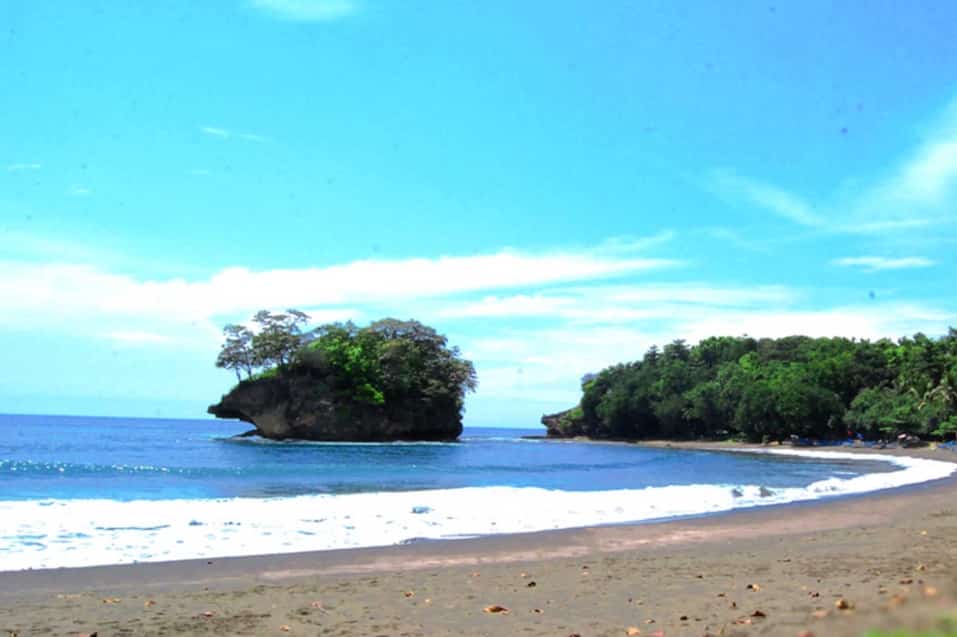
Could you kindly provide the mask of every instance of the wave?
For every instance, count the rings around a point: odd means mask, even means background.
[[[474,487],[417,491],[305,495],[292,497],[133,501],[91,500],[0,501],[0,568],[7,570],[80,566],[307,551],[397,544],[424,539],[444,539],[656,520],[847,495],[916,484],[953,475],[957,463],[883,455],[764,449],[764,453],[827,459],[880,460],[894,464],[897,470],[843,478],[835,475],[803,487],[771,488],[754,484],[703,484],[600,491],[565,491],[526,487]]]

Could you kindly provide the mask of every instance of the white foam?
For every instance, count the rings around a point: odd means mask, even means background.
[[[527,487],[478,487],[442,490],[264,498],[141,501],[85,500],[0,501],[0,570],[81,566],[291,552],[394,544],[416,538],[442,539],[653,520],[865,492],[920,483],[949,476],[957,470],[957,463],[885,455],[767,449],[765,453],[829,459],[880,460],[893,463],[899,470],[862,475],[847,479],[833,477],[799,488],[765,490],[761,485],[705,484],[587,492],[549,490]]]

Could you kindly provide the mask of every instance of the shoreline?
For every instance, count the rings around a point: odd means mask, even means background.
[[[431,533],[426,526],[400,539],[350,544],[331,542],[280,545],[265,534],[266,546],[233,541],[231,555],[227,544],[204,552],[180,550],[160,559],[137,559],[118,554],[111,561],[107,552],[95,559],[76,560],[83,548],[73,549],[73,559],[35,563],[21,558],[0,563],[0,573],[55,571],[96,567],[113,567],[282,555],[292,555],[388,548],[392,546],[464,541],[472,539],[610,527],[623,527],[674,522],[745,511],[847,499],[920,486],[945,477],[957,477],[957,454],[941,453],[932,449],[900,449],[878,450],[848,447],[812,449],[729,443],[652,441],[638,445],[646,448],[791,457],[828,461],[886,463],[888,471],[876,470],[850,478],[823,478],[802,487],[765,488],[760,481],[649,487],[629,490],[558,491],[501,487],[509,492],[481,497],[504,497],[504,511],[489,512],[491,522],[483,528],[464,528],[439,534]],[[205,510],[244,501],[240,499],[181,500],[188,509],[189,535],[172,535],[180,546],[203,538],[193,531],[209,524],[230,527],[237,522],[204,517]],[[515,504],[537,508],[542,498],[560,498],[571,515],[544,525],[512,524],[508,514]],[[141,522],[130,528],[151,531],[165,529],[166,541],[170,541],[170,521],[154,528],[149,499],[115,503],[111,500],[90,500],[100,506],[99,513],[110,520],[111,510],[102,506],[131,506]],[[409,500],[399,507],[445,510],[449,498],[473,497],[453,489],[402,492]],[[252,498],[245,506],[267,505],[256,509],[259,515],[271,516],[277,513],[270,499]],[[321,507],[321,520],[338,519],[325,501],[306,501],[297,506]],[[71,515],[73,500],[50,500],[58,516]],[[17,520],[19,503],[14,501],[5,513]],[[595,440],[595,444],[636,445],[630,442]],[[178,500],[157,500],[157,504],[176,504]],[[686,498],[707,497],[695,505]],[[381,519],[386,509],[373,509]],[[314,536],[314,531],[300,531],[303,535]],[[355,506],[376,506],[367,501]],[[352,524],[346,514],[344,524]],[[342,506],[353,506],[343,499]],[[364,494],[344,497],[369,497]]]
[[[302,634],[332,621],[348,634],[393,634],[451,635],[456,634],[623,634],[626,625],[673,634],[749,634],[745,618],[763,627],[763,634],[795,636],[798,626],[808,626],[820,635],[854,635],[871,626],[922,626],[957,606],[957,584],[951,575],[957,568],[957,507],[953,500],[957,476],[931,482],[850,496],[747,508],[675,520],[421,542],[383,547],[47,570],[0,572],[0,628],[28,634],[49,628],[95,630],[104,621],[151,626],[147,632],[178,626],[182,633],[283,634],[282,625]],[[932,449],[902,449],[888,454],[934,459],[949,459]],[[507,619],[482,611],[489,603],[512,608]],[[836,610],[835,594],[849,597],[857,610]],[[302,604],[302,595],[325,599],[321,611]],[[536,579],[535,591],[528,590],[523,571]],[[744,588],[748,582],[760,583],[760,594]],[[248,615],[247,608],[261,609],[256,618]],[[682,448],[690,443],[654,443]],[[746,616],[759,609],[766,617]],[[150,609],[164,607],[162,616]],[[219,610],[195,610],[206,605]]]

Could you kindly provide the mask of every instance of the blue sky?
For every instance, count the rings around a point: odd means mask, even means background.
[[[414,317],[436,326],[477,363],[481,389],[468,400],[466,425],[535,426],[540,415],[575,403],[581,374],[639,356],[652,344],[717,334],[887,336],[943,332],[957,321],[953,287],[957,233],[957,7],[949,3],[844,3],[702,2],[388,2],[372,0],[235,0],[198,3],[28,2],[0,3],[0,333],[0,412],[198,417],[233,383],[229,373],[213,368],[222,326],[265,308],[301,307],[320,321]]]

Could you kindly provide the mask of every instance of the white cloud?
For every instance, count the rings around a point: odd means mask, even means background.
[[[672,230],[664,230],[654,235],[646,237],[635,237],[627,236],[615,237],[605,240],[597,247],[596,251],[607,254],[624,253],[645,250],[649,248],[669,243],[675,239],[676,233]]]
[[[728,171],[713,171],[709,180],[712,186],[723,195],[742,198],[779,216],[808,227],[819,227],[826,224],[826,220],[820,215],[806,202],[796,195],[785,190],[758,180],[740,176]]]
[[[172,339],[168,336],[152,332],[137,330],[120,330],[106,333],[106,338],[118,342],[128,344],[154,344],[169,343]]]
[[[0,305],[9,310],[0,317],[0,323],[21,319],[29,321],[35,317],[76,316],[150,317],[180,323],[247,313],[260,308],[323,307],[372,302],[418,300],[468,292],[588,280],[653,270],[678,265],[670,260],[602,256],[586,252],[527,254],[505,251],[492,254],[467,257],[420,258],[401,260],[366,260],[320,268],[253,271],[238,267],[224,269],[208,278],[196,280],[181,279],[144,280],[86,265],[46,264],[12,261],[0,262]]]
[[[304,307],[300,309],[310,316],[311,321],[315,324],[320,324],[351,321],[356,322],[361,321],[364,316],[363,312],[354,308],[326,308]]]
[[[32,170],[38,170],[42,168],[42,165],[39,163],[15,163],[7,165],[7,170],[13,172]]]
[[[957,200],[957,100],[954,100],[923,141],[885,175],[842,196],[834,195],[829,202],[812,203],[796,193],[751,177],[741,176],[726,170],[713,171],[708,177],[707,184],[722,196],[748,202],[802,226],[849,234],[884,234],[953,220]]]
[[[677,316],[688,312],[688,306],[717,307],[745,307],[787,304],[796,300],[798,293],[780,286],[751,286],[745,287],[709,286],[703,283],[689,282],[671,285],[647,284],[626,286],[614,285],[600,285],[583,288],[568,288],[531,295],[499,296],[487,296],[477,301],[470,300],[448,304],[437,311],[438,316],[445,318],[506,317],[542,317],[559,318],[581,323],[618,323]]]
[[[921,268],[933,266],[935,261],[922,257],[912,257],[892,258],[873,256],[862,256],[860,257],[847,257],[836,259],[832,262],[836,265],[847,267],[860,267],[869,272],[873,272],[885,270],[893,270],[913,268]]]
[[[208,135],[217,137],[226,138],[230,138],[232,134],[230,131],[219,127],[209,126],[200,126],[200,131]]]
[[[249,6],[261,10],[277,18],[291,21],[316,22],[331,21],[347,17],[359,10],[359,3],[355,0],[249,0]]]
[[[488,296],[476,302],[468,302],[448,306],[439,310],[438,315],[447,318],[499,317],[544,316],[553,315],[575,303],[575,299],[564,297],[550,297],[538,295],[519,295],[507,297]]]
[[[206,125],[199,128],[201,132],[207,135],[224,139],[230,139],[234,138],[246,141],[261,143],[272,142],[271,138],[258,134],[246,132],[235,132],[229,129],[216,126],[212,126]]]
[[[84,186],[76,185],[72,186],[68,192],[71,196],[78,197],[84,197],[92,195],[93,191],[89,188]]]

